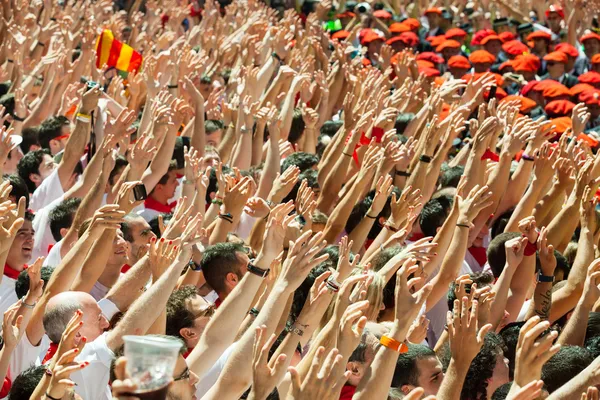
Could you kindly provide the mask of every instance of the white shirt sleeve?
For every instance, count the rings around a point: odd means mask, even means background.
[[[199,381],[196,386],[196,395],[197,399],[201,399],[214,385],[217,381],[229,357],[235,348],[236,343],[234,343],[228,347],[221,356]]]
[[[64,200],[64,195],[61,195],[49,204],[38,210],[35,215],[32,225],[35,232],[34,237],[34,245],[30,262],[35,261],[38,257],[47,256],[48,254],[48,247],[56,243],[50,229],[50,225],[49,216],[50,212]]]
[[[112,399],[111,391],[109,387],[110,369],[111,362],[115,356],[111,349],[109,349],[106,343],[106,337],[108,333],[104,333],[94,341],[86,345],[76,360],[78,362],[88,361],[89,365],[85,368],[71,374],[71,380],[76,383],[75,392],[80,395],[83,399],[90,400],[99,400]]]
[[[33,193],[30,200],[30,209],[35,212],[48,205],[52,202],[65,194],[58,174],[58,168],[55,169],[41,184]]]

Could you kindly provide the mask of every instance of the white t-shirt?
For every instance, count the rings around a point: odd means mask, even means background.
[[[34,244],[32,252],[32,257],[30,262],[34,262],[39,257],[46,257],[48,254],[48,247],[56,243],[50,229],[49,216],[50,212],[64,200],[64,195],[61,195],[49,204],[36,212],[32,225],[35,232],[34,237]]]
[[[3,315],[8,309],[11,306],[17,302],[18,298],[16,294],[15,289],[16,280],[4,275],[0,284],[0,315]]]
[[[148,208],[144,208],[138,211],[137,210],[137,214],[144,218],[146,222],[149,222],[156,217],[161,214],[160,212],[153,209]]]
[[[12,355],[9,366],[10,368],[10,375],[13,380],[24,371],[33,366],[41,365],[41,363],[47,352],[50,344],[50,340],[47,335],[44,335],[39,345],[33,346],[25,333],[15,349]]]
[[[65,194],[58,174],[58,168],[55,169],[47,178],[43,180],[40,186],[33,193],[30,200],[30,209],[35,212],[48,205],[52,202]]]
[[[196,395],[197,399],[201,399],[214,385],[217,381],[229,357],[235,348],[236,343],[229,346],[211,368],[206,373],[199,381],[196,386]]]
[[[82,370],[78,370],[71,374],[71,380],[77,384],[74,389],[83,399],[90,400],[112,400],[112,395],[109,385],[111,361],[115,358],[115,353],[106,345],[106,337],[108,333],[104,333],[94,341],[86,345],[76,360],[78,362],[88,361],[89,365]]]
[[[237,227],[236,232],[240,238],[245,240],[249,238],[250,234],[255,223],[257,219],[249,215],[245,212],[242,212],[239,223]]]
[[[43,263],[43,266],[48,266],[54,268],[55,268],[59,265],[62,260],[61,251],[63,240],[61,240],[54,245],[45,259]]]
[[[104,298],[110,289],[99,282],[97,281],[94,285],[92,289],[90,290],[90,294],[97,302]]]

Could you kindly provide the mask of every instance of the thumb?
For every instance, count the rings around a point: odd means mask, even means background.
[[[300,376],[296,368],[292,367],[289,367],[288,370],[291,376],[292,392],[293,394],[297,395],[300,393],[301,389],[301,383]]]

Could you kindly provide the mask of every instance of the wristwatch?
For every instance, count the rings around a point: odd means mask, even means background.
[[[555,278],[552,274],[552,276],[543,275],[541,271],[537,274],[537,282],[540,283],[540,282],[545,283],[553,283],[555,279]]]
[[[265,269],[267,270],[258,267],[254,265],[250,262],[247,267],[248,272],[249,272],[260,277],[265,277],[269,275],[270,269]]]

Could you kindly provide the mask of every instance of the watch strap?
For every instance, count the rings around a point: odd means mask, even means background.
[[[260,277],[265,277],[269,275],[270,269],[263,269],[256,266],[251,263],[249,263],[247,267],[248,272],[249,272]]]

